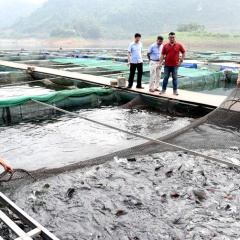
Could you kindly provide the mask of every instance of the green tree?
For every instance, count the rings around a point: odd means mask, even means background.
[[[50,36],[53,37],[74,37],[76,36],[76,32],[73,30],[64,29],[56,28],[58,29],[54,29],[50,32]]]
[[[75,18],[70,22],[72,22],[71,24],[74,30],[85,38],[97,38],[97,39],[101,37],[101,30],[97,22],[90,18],[86,17],[84,18]]]
[[[187,32],[202,31],[205,29],[204,25],[201,25],[197,23],[193,23],[193,22],[191,23],[186,23],[188,24],[181,23],[177,25],[177,27],[176,31],[181,32]]]

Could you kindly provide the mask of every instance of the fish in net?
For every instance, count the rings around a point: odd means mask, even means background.
[[[240,135],[240,85],[237,85],[230,94],[219,107],[203,117],[197,119],[190,124],[178,130],[157,139],[160,141],[175,144],[178,146],[190,149],[214,149],[227,148],[235,146],[239,149]],[[115,156],[122,157],[129,157],[141,154],[151,154],[162,151],[170,151],[179,150],[174,148],[174,146],[168,145],[166,146],[161,144],[161,146],[157,143],[153,141],[149,141],[140,145],[115,152],[106,155],[83,161],[81,161],[58,168],[46,169],[47,168],[31,171],[27,171],[23,169],[15,169],[14,173],[3,172],[0,176],[0,183],[5,185],[9,184],[13,181],[21,181],[22,179],[35,180],[43,177],[47,177],[69,171],[101,164],[113,160]],[[149,104],[143,96],[138,96],[133,100],[122,107],[125,108],[132,108],[140,105],[145,106]]]

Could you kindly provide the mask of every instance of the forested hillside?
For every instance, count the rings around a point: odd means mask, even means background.
[[[98,39],[99,38],[124,39],[136,32],[140,32],[146,36],[156,35],[162,33],[176,30],[178,24],[194,22],[204,26],[206,31],[211,31],[238,34],[240,33],[240,0],[142,0],[144,1],[135,0],[48,0],[45,4],[30,15],[21,19],[11,26],[11,31],[2,33],[2,37],[11,34],[20,36],[37,37],[77,37]]]

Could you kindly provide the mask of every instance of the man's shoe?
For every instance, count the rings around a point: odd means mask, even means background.
[[[176,90],[177,91],[173,91],[174,96],[175,95],[179,95],[178,91]]]
[[[158,93],[160,94],[165,94],[166,92],[167,91],[163,90]]]
[[[153,89],[156,91],[161,91],[157,88]]]
[[[144,89],[144,87],[135,87],[139,89]]]
[[[154,92],[154,90],[153,89],[149,89],[150,92]]]
[[[132,87],[128,86],[125,88],[129,89]]]

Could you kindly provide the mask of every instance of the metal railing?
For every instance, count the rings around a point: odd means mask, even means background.
[[[56,237],[45,228],[37,222],[21,209],[14,203],[9,199],[2,193],[0,191],[0,201],[3,205],[9,209],[22,221],[32,228],[29,232],[25,232],[11,219],[2,211],[0,209],[0,221],[4,222],[7,227],[11,229],[18,237],[14,239],[17,240],[33,240],[33,238],[37,236],[41,236],[43,240],[60,240],[60,239]],[[0,235],[0,240],[4,240],[3,239]]]

